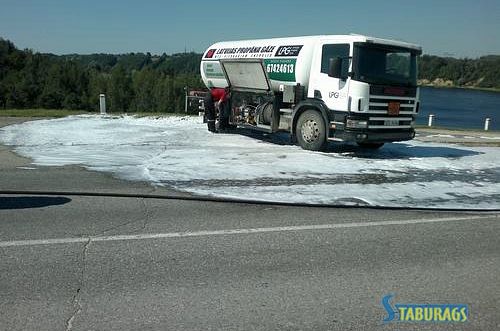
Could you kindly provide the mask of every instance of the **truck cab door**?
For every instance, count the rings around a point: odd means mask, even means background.
[[[322,43],[319,55],[318,53],[311,69],[311,79],[308,97],[322,99],[329,109],[340,111],[348,111],[349,88],[350,78],[348,74],[351,62],[350,51],[350,44],[346,43]],[[330,59],[338,58],[342,59],[342,78],[329,77],[329,73]]]

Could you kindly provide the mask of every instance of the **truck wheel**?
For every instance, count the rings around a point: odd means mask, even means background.
[[[303,149],[315,151],[320,151],[324,149],[326,145],[326,134],[325,123],[323,118],[319,112],[314,110],[308,110],[301,114],[297,122],[296,129],[296,137],[299,144]]]
[[[377,149],[381,148],[384,144],[385,143],[357,143],[360,147],[370,149]]]

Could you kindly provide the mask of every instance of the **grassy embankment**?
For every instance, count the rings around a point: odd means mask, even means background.
[[[0,116],[7,117],[45,117],[58,118],[72,115],[87,114],[89,113],[84,111],[71,110],[49,109],[0,109]]]
[[[36,118],[38,117],[59,118],[74,115],[88,114],[89,115],[98,115],[98,112],[91,112],[75,110],[47,109],[0,109],[0,117],[32,117]],[[183,115],[187,115],[184,113],[169,113],[147,112],[133,112],[123,113],[111,112],[107,114],[110,115],[118,116],[125,115],[130,115],[139,117],[152,116],[164,116]]]

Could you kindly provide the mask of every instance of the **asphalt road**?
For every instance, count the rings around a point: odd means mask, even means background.
[[[500,328],[500,219],[498,214],[375,210],[371,209],[295,207],[155,199],[71,196],[8,195],[0,195],[0,330],[309,330],[434,329],[494,330]],[[0,189],[105,191],[121,193],[176,193],[163,188],[153,188],[146,183],[122,181],[105,174],[86,171],[77,167],[33,167],[28,160],[14,155],[6,148],[0,147]],[[459,324],[382,323],[387,314],[381,303],[382,296],[394,294],[394,303],[461,303],[469,305],[469,321]]]
[[[390,329],[498,329],[500,322],[498,307],[500,303],[500,219],[495,214],[470,214],[288,207],[151,199],[41,196],[0,196],[0,330],[323,330]],[[397,303],[467,303],[470,308],[469,322],[458,325],[382,324],[386,314],[380,302],[383,296],[393,292]]]

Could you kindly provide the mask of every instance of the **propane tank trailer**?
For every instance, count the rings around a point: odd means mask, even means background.
[[[204,52],[200,66],[201,75],[206,88],[230,88],[230,124],[268,132],[287,131],[302,148],[316,151],[323,150],[329,141],[354,142],[366,148],[378,148],[387,142],[410,140],[415,137],[414,122],[419,109],[419,90],[417,86],[417,59],[422,51],[420,46],[404,42],[358,35],[323,35],[313,36],[222,42],[213,44]]]

